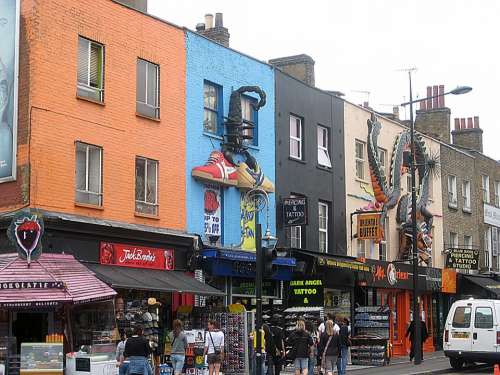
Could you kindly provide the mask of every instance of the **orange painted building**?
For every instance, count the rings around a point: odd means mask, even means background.
[[[110,0],[86,0],[45,1],[21,0],[21,17],[17,181],[0,183],[0,213],[27,207],[136,224],[181,230],[186,227],[185,195],[185,45],[183,29]],[[77,147],[83,156],[88,151],[87,162],[97,165],[96,156],[92,159],[93,146],[98,146],[101,169],[100,182],[93,176],[77,175]],[[153,110],[152,114],[139,115],[138,69],[148,69],[147,84],[156,97],[153,104],[146,95],[147,109]],[[146,158],[140,173],[145,182],[157,176],[156,189],[146,185],[143,196],[150,196],[145,208],[136,202],[136,157]],[[84,192],[93,179],[98,193],[77,193],[77,184],[84,184]],[[146,159],[154,162],[148,177],[144,176]],[[88,85],[80,85],[88,77]],[[156,91],[151,88],[156,81]]]

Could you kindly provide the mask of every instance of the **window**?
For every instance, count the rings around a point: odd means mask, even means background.
[[[452,175],[448,175],[448,206],[453,207],[457,207],[457,192],[456,181],[456,177]]]
[[[466,211],[470,212],[471,210],[471,202],[470,185],[470,181],[464,180],[462,184],[463,207],[463,210]]]
[[[408,173],[407,175],[406,173],[406,180],[407,188],[407,192],[411,193],[412,189],[411,188],[412,181],[411,176],[412,175]]]
[[[491,264],[490,260],[492,244],[492,237],[491,228],[487,228],[484,234],[484,266],[489,269]]]
[[[136,201],[135,208],[137,213],[152,215],[158,215],[157,194],[158,168],[158,162],[147,158],[137,157],[136,160],[136,186],[135,191]]]
[[[329,148],[329,129],[322,126],[318,126],[317,129],[318,153],[318,164],[325,167],[332,168],[330,157]]]
[[[302,119],[296,116],[290,115],[290,157],[301,160],[303,159],[302,152],[302,133],[303,135]]]
[[[500,183],[499,181],[495,181],[494,184],[494,189],[495,201],[495,205],[496,207],[500,207]]]
[[[102,148],[95,146],[79,142],[76,142],[76,193],[75,198],[76,202],[81,203],[102,206]]]
[[[449,247],[455,249],[453,248],[458,248],[458,237],[457,233],[451,232],[450,231],[449,243]]]
[[[470,326],[471,314],[471,307],[463,307],[461,306],[456,308],[453,319],[452,323],[452,327],[455,328],[469,328]]]
[[[500,243],[499,245],[500,239],[500,234],[498,228],[494,227],[492,227],[490,228],[491,232],[491,250],[492,256],[497,256],[499,251]]]
[[[243,137],[243,142],[246,144],[258,145],[257,128],[257,111],[254,109],[254,105],[256,105],[256,100],[250,97],[242,96],[241,98],[242,116],[243,124],[249,126],[253,126],[253,128],[245,129],[242,131]]]
[[[301,247],[301,226],[294,226],[290,227],[290,247],[292,248],[296,248],[300,249]]]
[[[464,247],[467,249],[472,249],[473,245],[472,244],[472,236],[466,235],[464,235]]]
[[[386,220],[385,219],[383,228],[384,234],[384,238],[379,244],[379,260],[383,260],[386,261],[387,259],[387,248],[388,224],[388,220]]]
[[[159,66],[142,59],[137,59],[136,78],[136,82],[137,86],[136,91],[136,109],[137,113],[152,118],[159,119],[160,115],[159,102]]]
[[[357,257],[362,258],[367,258],[366,249],[366,240],[359,240],[358,238],[357,243]]]
[[[489,181],[489,176],[483,175],[482,178],[482,187],[483,199],[483,203],[489,203],[490,201]]]
[[[387,158],[387,151],[381,148],[378,149],[379,156],[380,168],[381,170],[387,178],[386,172]]]
[[[318,206],[319,218],[319,252],[327,252],[328,250],[328,204],[323,202],[319,202]]]
[[[204,114],[203,131],[211,133],[218,134],[219,130],[220,117],[222,112],[221,107],[221,88],[218,86],[211,83],[204,81]]]
[[[77,95],[81,97],[86,98],[100,102],[103,102],[104,98],[103,84],[104,76],[104,46],[100,44],[91,41],[82,37],[79,37],[78,44],[78,66],[77,89]]]
[[[355,144],[355,151],[356,173],[356,177],[359,179],[364,180],[365,178],[365,170],[364,172],[365,166],[365,144],[362,142],[356,139]]]
[[[476,328],[491,329],[493,328],[493,318],[492,309],[489,307],[477,307],[475,313],[474,327]]]

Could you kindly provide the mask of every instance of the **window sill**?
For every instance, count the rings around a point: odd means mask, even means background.
[[[101,101],[96,100],[84,97],[81,96],[77,94],[76,97],[79,101],[80,100],[96,104],[104,107],[105,105],[105,103]]]
[[[458,205],[455,203],[448,202],[448,207],[452,209],[456,210],[458,209]]]
[[[370,183],[366,180],[361,179],[357,177],[355,177],[355,180],[358,182],[365,184],[369,184]]]
[[[471,208],[469,208],[463,207],[462,210],[465,214],[466,213],[471,214],[472,212]]]
[[[305,160],[299,159],[292,156],[289,156],[288,159],[299,163],[306,164],[307,164]]]
[[[74,202],[74,205],[75,207],[88,208],[103,211],[104,209],[105,208],[101,205],[95,205],[86,203]]]
[[[317,164],[316,167],[317,169],[327,172],[332,173],[332,167],[322,166],[324,165]]]
[[[136,116],[142,118],[156,122],[161,122],[160,118],[156,118],[152,117],[136,112]]]
[[[224,140],[223,136],[213,133],[205,131],[203,131],[203,135],[208,137],[211,138],[212,138],[223,141]]]
[[[147,214],[136,212],[134,212],[134,216],[137,217],[146,218],[156,220],[160,220],[160,217],[157,215]]]

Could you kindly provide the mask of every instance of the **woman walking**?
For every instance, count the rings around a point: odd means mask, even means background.
[[[304,320],[300,319],[297,322],[295,331],[291,334],[290,340],[292,347],[290,352],[290,356],[294,361],[295,375],[308,375],[308,368],[309,358],[312,352],[313,344],[311,336],[306,332],[305,328],[305,324]]]
[[[143,328],[139,326],[134,329],[134,335],[126,340],[123,356],[129,363],[127,374],[134,375],[152,375],[152,370],[148,360],[148,358],[151,352],[151,348],[147,339],[143,335]]]
[[[316,367],[317,363],[317,330],[313,322],[309,321],[306,321],[306,330],[309,334],[310,335],[313,342],[311,353],[309,357],[308,369],[308,373],[309,375],[313,375],[314,373],[314,368]]]
[[[217,329],[217,322],[214,320],[209,320],[208,325],[208,331],[205,337],[205,349],[204,354],[207,355],[207,360],[209,367],[209,375],[219,375],[221,366],[224,356],[224,333]]]
[[[337,369],[339,375],[345,375],[347,366],[348,356],[348,350],[350,346],[350,337],[349,320],[345,317],[341,322],[339,334],[340,338],[340,350],[339,357],[337,363]]]
[[[264,375],[274,375],[274,363],[277,356],[277,350],[275,342],[270,328],[267,324],[263,324],[262,329],[263,327],[265,342],[266,359],[265,361],[267,369]]]
[[[337,364],[338,357],[340,352],[340,335],[334,331],[334,324],[332,320],[328,320],[325,325],[325,332],[321,336],[320,343],[318,349],[322,359],[322,365],[327,375],[333,375],[334,370]]]
[[[171,339],[172,344],[171,359],[174,375],[178,375],[182,374],[183,369],[185,361],[185,357],[186,349],[188,346],[187,338],[183,331],[182,323],[179,319],[173,320],[173,331]]]

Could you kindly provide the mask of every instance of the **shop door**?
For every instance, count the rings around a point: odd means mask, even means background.
[[[435,351],[434,342],[434,334],[435,336],[434,329],[433,318],[432,299],[432,295],[421,295],[422,305],[422,311],[424,311],[424,321],[425,321],[428,334],[428,339],[424,343],[424,352],[431,352]]]
[[[21,343],[34,342],[45,342],[48,331],[48,313],[16,312],[12,325],[12,334],[17,338],[18,352],[19,353]]]
[[[409,343],[405,336],[406,330],[408,326],[410,318],[409,317],[410,308],[409,301],[409,293],[404,291],[392,291],[390,300],[391,316],[391,340],[393,356],[406,356],[409,352]]]

